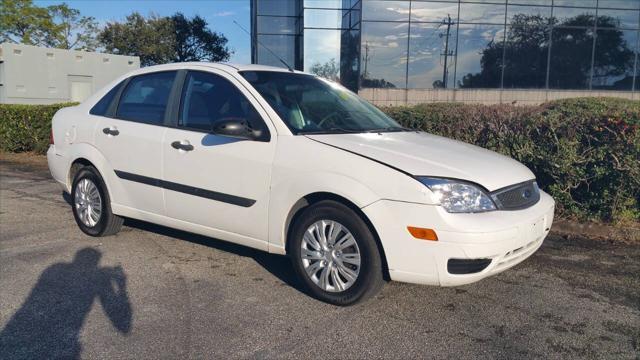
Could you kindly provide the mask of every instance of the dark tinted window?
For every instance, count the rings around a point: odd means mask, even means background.
[[[213,124],[221,120],[242,119],[248,121],[254,129],[264,129],[265,127],[259,115],[243,94],[231,83],[227,80],[214,74],[202,72],[189,72],[185,80],[180,115],[180,122],[181,126],[192,129],[210,131]]]
[[[288,64],[294,67],[295,61],[297,36],[289,35],[258,34],[257,37],[259,42],[264,45],[257,48],[257,54],[260,64],[268,65],[278,67],[283,67],[282,62],[266,49],[269,49],[280,57]]]
[[[262,15],[281,16],[297,16],[299,11],[298,7],[298,3],[295,1],[269,0],[262,0],[257,2],[257,10],[258,14]]]
[[[149,123],[159,124],[163,123],[165,111],[175,76],[176,72],[160,72],[156,73],[142,75],[132,78],[122,94],[118,105],[117,118]]]
[[[124,82],[121,82],[114,87],[95,104],[90,111],[90,114],[94,115],[105,116],[107,115],[107,112],[115,97],[122,86]]]

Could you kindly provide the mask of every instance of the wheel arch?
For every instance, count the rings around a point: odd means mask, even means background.
[[[73,180],[78,172],[82,167],[91,166],[95,168],[96,168],[94,164],[90,161],[87,159],[83,157],[79,157],[72,161],[70,166],[69,169],[67,177],[67,183],[71,185],[73,182]]]
[[[356,213],[365,223],[373,235],[379,252],[381,257],[383,269],[383,274],[386,281],[390,279],[385,252],[377,230],[371,221],[361,209],[352,201],[340,195],[329,192],[315,192],[306,195],[296,201],[289,211],[285,221],[285,251],[288,256],[291,239],[291,233],[293,225],[297,219],[302,213],[304,209],[321,201],[330,200],[334,201],[346,206]]]
[[[78,143],[71,146],[68,154],[69,164],[67,172],[67,189],[70,194],[73,179],[79,169],[83,166],[90,166],[94,167],[102,179],[113,202],[112,181],[112,177],[116,175],[111,171],[113,175],[111,177],[108,171],[112,168],[109,163],[99,150],[87,143]]]

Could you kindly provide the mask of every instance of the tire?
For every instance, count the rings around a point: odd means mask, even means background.
[[[85,166],[79,170],[73,180],[71,196],[72,208],[75,220],[80,229],[86,234],[91,236],[98,237],[113,235],[119,232],[125,219],[112,213],[110,203],[110,198],[103,180],[96,169],[91,166]],[[90,220],[87,216],[88,212],[92,214]]]
[[[290,232],[289,252],[295,272],[308,294],[322,301],[336,305],[345,306],[365,301],[379,292],[384,282],[381,256],[373,233],[360,216],[350,208],[336,201],[326,200],[309,206],[295,219]],[[357,253],[359,253],[359,265],[357,265]],[[319,233],[325,233],[324,240]],[[327,246],[322,246],[322,240]],[[354,281],[353,274],[357,274]],[[349,240],[349,234],[353,240]]]

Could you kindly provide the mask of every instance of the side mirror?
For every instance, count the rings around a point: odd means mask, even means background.
[[[211,131],[213,134],[223,136],[241,139],[253,140],[257,140],[261,138],[263,134],[262,130],[257,129],[253,129],[245,119],[237,118],[224,118],[214,123]]]

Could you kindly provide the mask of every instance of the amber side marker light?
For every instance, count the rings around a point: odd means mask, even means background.
[[[438,241],[438,239],[437,235],[433,229],[421,228],[408,226],[407,228],[410,233],[414,238],[423,240]]]

